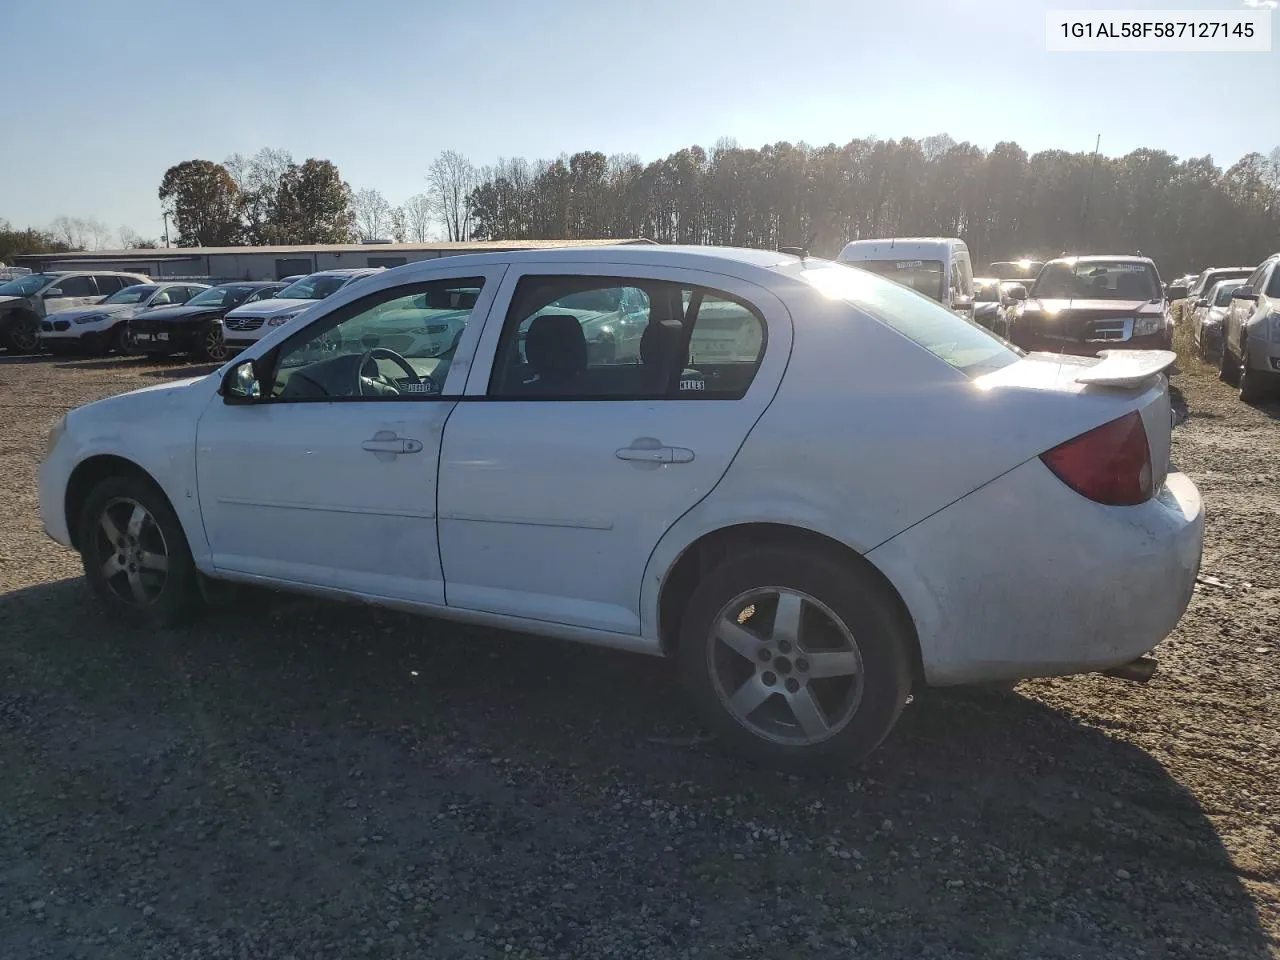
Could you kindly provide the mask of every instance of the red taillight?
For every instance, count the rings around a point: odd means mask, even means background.
[[[1083,434],[1042,454],[1041,459],[1063,482],[1082,495],[1094,501],[1109,505],[1132,505],[1144,502],[1153,496],[1153,474],[1148,443],[1141,415],[1135,411]]]

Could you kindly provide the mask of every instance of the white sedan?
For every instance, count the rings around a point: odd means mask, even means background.
[[[40,325],[39,343],[45,349],[54,353],[78,350],[105,353],[111,350],[123,353],[131,348],[128,338],[129,321],[142,312],[159,307],[181,305],[208,288],[209,284],[189,282],[141,283],[124,288],[92,306],[60,311],[46,316]]]
[[[199,606],[199,577],[260,584],[676,658],[696,702],[727,744],[757,759],[800,767],[863,757],[885,738],[913,689],[1105,670],[1138,677],[1187,606],[1200,561],[1203,519],[1196,487],[1169,467],[1171,418],[1164,351],[1091,357],[1025,354],[915,292],[850,266],[765,251],[682,247],[598,247],[441,258],[396,268],[349,287],[208,376],[109,398],[73,411],[55,426],[40,477],[41,514],[50,537],[81,552],[89,585],[108,609],[144,625],[176,624]],[[579,319],[563,305],[589,289],[648,301],[639,362],[591,357]],[[402,338],[403,315],[427,298],[469,310],[460,338]],[[382,342],[378,317],[387,317],[397,347]]]

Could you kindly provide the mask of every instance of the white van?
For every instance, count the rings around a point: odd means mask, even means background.
[[[966,243],[957,238],[919,237],[858,240],[846,244],[836,259],[892,279],[937,301],[967,319],[973,319],[974,305],[974,289],[972,263]]]

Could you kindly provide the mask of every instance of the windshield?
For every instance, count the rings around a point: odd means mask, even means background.
[[[842,261],[849,266],[859,268],[891,279],[941,303],[944,287],[943,263],[938,260],[908,260],[856,260]]]
[[[311,275],[295,282],[276,294],[274,298],[283,299],[321,300],[326,298],[343,286],[351,277],[344,275]]]
[[[1230,303],[1232,291],[1243,285],[1243,280],[1234,280],[1220,283],[1216,286],[1216,292],[1213,302],[1213,306],[1224,306]]]
[[[234,305],[239,303],[249,296],[256,288],[251,286],[238,285],[234,286],[217,286],[204,291],[186,302],[186,306],[213,306],[217,307]]]
[[[31,274],[0,285],[0,296],[30,296],[55,279],[57,275],[49,274]]]
[[[1001,286],[999,281],[983,279],[979,280],[975,279],[975,294],[974,298],[975,302],[1000,302],[1001,298]]]
[[[159,288],[155,285],[145,284],[139,284],[122,289],[101,302],[107,304],[135,304],[140,303],[147,299]]]
[[[894,329],[969,377],[977,377],[1001,368],[1015,361],[1018,356],[1014,349],[985,328],[896,283],[888,283],[863,271],[848,268],[864,265],[840,262],[807,268],[799,275],[827,297],[842,300],[865,311],[881,322]]]
[[[989,265],[989,273],[996,278],[1003,280],[1034,280],[1044,265],[1042,261],[1026,260],[1008,261],[994,262]]]
[[[1046,265],[1040,274],[1032,292],[1032,297],[1046,299],[1073,299],[1139,301],[1152,301],[1162,299],[1160,287],[1153,268],[1148,263],[1129,261],[1090,261],[1085,262],[1055,261]]]

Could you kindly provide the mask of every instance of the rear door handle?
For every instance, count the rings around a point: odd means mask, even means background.
[[[411,454],[423,451],[423,443],[415,439],[399,437],[392,431],[379,431],[375,436],[362,442],[361,446],[363,450],[375,453],[400,454]]]

